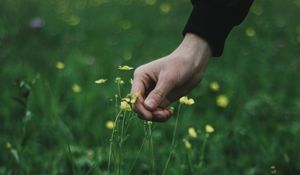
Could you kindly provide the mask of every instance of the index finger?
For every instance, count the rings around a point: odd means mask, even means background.
[[[145,85],[143,81],[139,76],[135,76],[133,82],[131,90],[131,95],[135,95],[135,93],[140,93],[140,94],[137,99],[133,105],[133,107],[134,111],[138,113],[144,117],[144,119],[148,119],[152,118],[152,115],[150,111],[145,108],[144,104],[144,100],[145,92],[147,87]]]

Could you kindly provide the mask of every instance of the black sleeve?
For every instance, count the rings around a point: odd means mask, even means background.
[[[193,33],[199,36],[208,42],[212,50],[213,56],[217,57],[221,55],[223,50],[225,41],[229,33],[233,27],[241,23],[246,16],[251,5],[254,0],[191,0],[193,5],[193,10],[183,31],[183,34],[189,33]]]

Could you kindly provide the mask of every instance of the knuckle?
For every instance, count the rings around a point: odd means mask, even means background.
[[[142,66],[140,66],[137,68],[135,70],[133,75],[135,76],[133,77],[137,77],[141,75],[144,69],[144,68],[143,64]]]
[[[154,91],[153,89],[152,94],[154,98],[159,98],[163,97],[163,93],[164,94],[162,90],[158,89],[155,90]]]

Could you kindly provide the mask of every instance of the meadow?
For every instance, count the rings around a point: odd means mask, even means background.
[[[273,0],[255,1],[245,21],[239,26],[233,29],[227,40],[224,53],[221,58],[211,58],[205,77],[199,86],[187,95],[190,100],[186,99],[173,103],[174,115],[169,121],[163,123],[147,122],[140,120],[130,107],[136,98],[129,95],[133,70],[143,64],[166,55],[176,48],[183,37],[181,33],[192,7],[190,1],[149,0],[0,0],[0,7],[0,175],[104,175],[113,174],[128,175],[181,175],[186,174],[259,175],[263,174],[294,175],[300,174],[300,73],[300,0]]]

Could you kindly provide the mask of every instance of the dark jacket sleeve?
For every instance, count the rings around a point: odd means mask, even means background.
[[[189,33],[193,33],[199,36],[208,42],[211,48],[213,56],[217,57],[221,55],[223,50],[225,41],[229,33],[233,27],[241,23],[246,16],[251,5],[254,0],[192,0],[193,8],[192,12],[184,29],[183,34]]]

